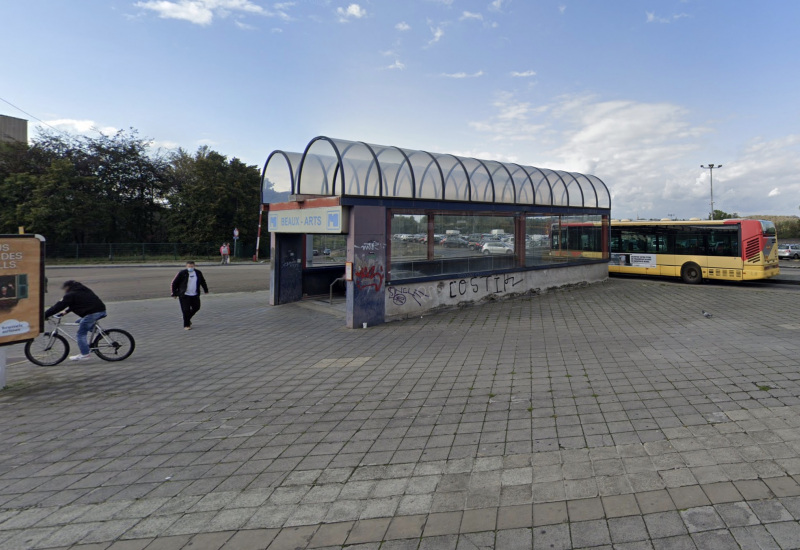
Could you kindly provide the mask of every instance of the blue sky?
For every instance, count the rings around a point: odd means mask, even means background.
[[[705,216],[708,211],[708,175],[699,164],[723,164],[713,175],[716,207],[741,214],[800,214],[800,32],[800,2],[757,3],[732,0],[616,0],[612,2],[560,0],[388,0],[267,2],[258,0],[27,0],[1,4],[0,97],[58,128],[78,132],[134,127],[163,147],[193,149],[202,144],[260,166],[273,148],[299,152],[313,136],[323,135],[593,173],[610,185],[614,217]],[[0,113],[28,118],[1,101]]]

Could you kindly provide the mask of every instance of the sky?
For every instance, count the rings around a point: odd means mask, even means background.
[[[261,167],[272,149],[301,152],[313,137],[320,135],[595,174],[610,187],[613,217],[706,217],[709,211],[709,174],[700,164],[722,164],[713,174],[715,208],[741,214],[800,214],[800,1],[757,2],[734,0],[357,0],[300,0],[275,3],[261,0],[6,0],[0,4],[0,114],[31,119],[30,134],[36,134],[37,118],[58,130],[88,133],[134,127],[164,150],[205,146]]]

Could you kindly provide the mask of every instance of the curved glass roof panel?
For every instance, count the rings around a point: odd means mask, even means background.
[[[267,179],[279,190],[289,189],[292,194],[299,195],[405,198],[494,204],[492,203],[588,208],[610,208],[611,198],[607,186],[595,176],[503,162],[385,146],[319,136],[311,140],[302,154],[276,151],[267,158],[262,175],[262,186]]]
[[[275,191],[284,192],[288,191],[293,193],[295,186],[295,179],[300,162],[302,158],[302,153],[294,153],[277,150],[272,153],[267,160],[262,171],[262,202],[266,203],[267,201],[264,193],[267,188],[267,182],[271,183]]]

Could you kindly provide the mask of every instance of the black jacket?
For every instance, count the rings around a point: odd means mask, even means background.
[[[67,309],[81,317],[95,313],[106,312],[106,306],[96,294],[87,287],[79,283],[65,293],[62,299],[45,312],[45,318],[48,318]]]
[[[171,284],[171,296],[184,296],[187,290],[189,274],[188,269],[183,269],[176,275]],[[208,287],[205,279],[201,271],[195,268],[194,272],[197,276],[198,296],[200,292],[201,287],[207,295],[208,291]]]

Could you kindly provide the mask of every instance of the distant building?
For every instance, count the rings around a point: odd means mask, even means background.
[[[28,142],[28,122],[27,120],[0,114],[0,142],[11,142],[16,141],[26,143]]]

